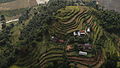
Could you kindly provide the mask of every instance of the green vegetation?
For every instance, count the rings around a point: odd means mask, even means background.
[[[15,66],[17,65],[13,65],[8,68],[24,68],[26,67]]]
[[[81,65],[81,66],[98,68],[102,67],[103,68],[115,67],[116,68],[120,65],[116,61],[120,54],[119,49],[119,45],[118,41],[119,37],[119,33],[116,33],[108,30],[113,29],[116,27],[119,28],[118,24],[120,20],[119,19],[119,13],[108,11],[108,13],[104,11],[107,11],[105,10],[98,10],[95,8],[87,6],[79,6],[79,2],[77,6],[74,6],[77,4],[73,2],[64,1],[50,0],[49,4],[37,6],[26,10],[20,18],[19,17],[19,21],[17,24],[11,23],[12,24],[7,24],[4,28],[0,33],[0,61],[0,68],[40,68],[38,67],[47,68],[76,68],[80,68],[77,66]],[[80,31],[88,29],[86,28],[90,28],[90,33],[86,32],[87,33],[83,36],[74,36],[73,33],[74,31],[78,30]],[[83,45],[87,43],[88,43],[93,46],[89,50],[88,48],[84,46],[79,48],[78,44],[79,45],[81,44]],[[79,51],[83,51],[87,52],[87,55],[83,55],[79,54]],[[72,46],[68,48],[72,48],[71,50],[67,50],[67,46]],[[107,18],[106,14],[107,15],[110,16],[114,16],[109,18]],[[70,66],[71,62],[75,66]],[[114,23],[110,22],[114,20]],[[113,65],[112,67],[111,65],[111,61]],[[1,21],[5,21],[3,20],[1,19]],[[109,22],[109,27],[108,25]],[[113,26],[111,25],[114,24]],[[52,38],[55,37],[54,39]]]
[[[24,12],[28,9],[26,8],[22,8],[20,9],[10,10],[6,10],[2,11],[4,10],[0,11],[0,15],[4,15],[7,19],[14,17],[13,18],[16,16],[20,16],[19,15],[23,14],[23,12]]]
[[[2,11],[4,10],[0,11],[0,15],[5,15],[7,17],[15,16],[20,14],[24,12],[26,9],[27,8],[20,8],[22,9],[10,10],[6,10]]]
[[[102,21],[100,22],[104,22],[99,24],[107,31],[107,32],[116,34],[116,35],[120,36],[119,32],[120,33],[119,31],[120,27],[120,13],[116,12],[111,10],[112,11],[106,10],[100,10],[100,12],[96,12],[96,17],[97,17]]]

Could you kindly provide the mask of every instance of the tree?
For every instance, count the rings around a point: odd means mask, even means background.
[[[0,23],[2,23],[2,29],[5,29],[6,27],[6,20],[4,15],[1,15],[0,19]]]

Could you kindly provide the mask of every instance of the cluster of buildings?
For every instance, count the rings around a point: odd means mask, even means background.
[[[91,50],[93,47],[91,44],[87,43],[83,44],[78,44],[77,47],[79,51],[79,53],[77,54],[82,55],[88,55],[88,52],[87,51]],[[82,30],[77,30],[73,32],[73,35],[76,36],[81,37],[86,35],[90,33],[91,31],[90,27],[86,28],[88,29]],[[66,50],[69,51],[74,49],[72,45],[67,45]]]
[[[73,35],[76,36],[82,36],[86,35],[92,31],[90,30],[92,29],[88,28],[85,30],[77,30],[73,32]]]
[[[87,51],[92,49],[94,47],[90,44],[88,43],[86,44],[78,44],[77,47],[79,51],[78,54],[81,55],[85,55],[83,56],[88,55],[88,52]],[[74,49],[73,45],[67,45],[66,48],[67,51],[70,51]]]
[[[81,55],[88,55],[88,51],[92,49],[93,47],[91,44],[87,43],[83,44],[77,44],[77,46],[76,46],[79,52],[78,54]],[[81,37],[87,35],[91,32],[91,28],[89,26],[87,29],[83,30],[77,30],[73,32],[73,35],[79,37]],[[56,43],[62,43],[62,44],[66,42],[66,41],[58,38],[54,36],[51,36],[51,40]],[[67,45],[66,48],[67,51],[71,51],[75,49],[73,45],[75,44],[72,45]]]
[[[54,42],[59,43],[65,43],[65,40],[60,39],[54,36],[51,36],[51,40]]]

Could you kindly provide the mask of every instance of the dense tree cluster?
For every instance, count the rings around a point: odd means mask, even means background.
[[[11,62],[12,64],[15,60],[14,56],[15,57],[14,51],[15,53],[15,49],[13,45],[11,45],[11,39],[10,41],[11,32],[10,31],[13,26],[12,23],[10,26],[6,26],[6,22],[5,17],[4,15],[1,15],[0,20],[0,22],[2,25],[1,24],[2,28],[0,34],[0,68],[7,68],[10,64],[11,66]]]
[[[120,34],[119,28],[120,30],[120,13],[118,12],[116,12],[112,10],[111,11],[109,10],[101,10],[95,14],[97,18],[101,20],[101,21],[100,25],[107,31],[110,33],[114,33],[118,35],[119,36],[120,36],[119,32]]]
[[[14,55],[15,51],[13,48],[13,46],[9,46],[11,45],[7,46],[2,47],[4,46],[1,47],[0,45],[0,51],[1,49],[0,54],[0,68],[8,68],[8,66],[9,66],[13,63],[15,62],[15,53]]]

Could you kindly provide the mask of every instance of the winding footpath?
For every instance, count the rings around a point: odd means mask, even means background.
[[[12,22],[16,22],[20,20],[18,19],[14,19],[12,20],[6,21],[7,24]]]

